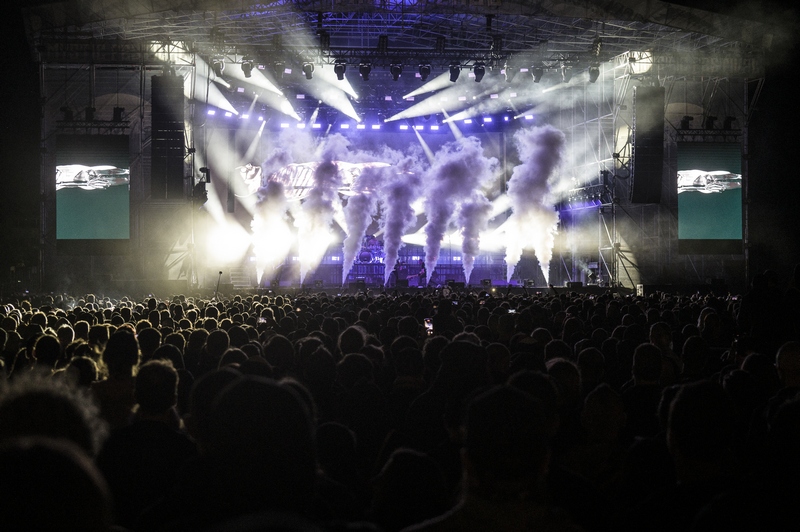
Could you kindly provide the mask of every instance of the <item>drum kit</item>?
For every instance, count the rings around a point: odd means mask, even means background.
[[[361,250],[358,255],[358,262],[362,264],[368,264],[383,263],[384,261],[385,255],[382,241],[370,235],[364,237]]]

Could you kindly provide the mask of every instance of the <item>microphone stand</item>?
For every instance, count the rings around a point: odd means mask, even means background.
[[[222,271],[219,271],[218,280],[214,294],[213,299],[216,299],[217,297],[218,292],[220,284],[221,279]]]

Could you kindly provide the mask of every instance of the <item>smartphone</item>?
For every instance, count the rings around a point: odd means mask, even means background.
[[[428,337],[433,335],[433,328],[432,319],[430,318],[425,318],[424,321],[425,326],[427,333]]]
[[[263,324],[267,323],[267,318],[263,317],[259,317],[257,320],[258,325],[259,324]]]
[[[509,309],[508,312],[510,314],[514,314],[516,313],[516,309]]]

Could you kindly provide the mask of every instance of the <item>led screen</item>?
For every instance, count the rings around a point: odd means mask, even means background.
[[[130,238],[130,190],[129,137],[125,135],[62,135],[57,138],[56,171],[56,239],[61,240],[125,240]]]
[[[695,143],[678,143],[677,177],[678,199],[678,247],[680,253],[713,254],[733,254],[742,252],[742,189],[741,148],[739,144],[727,143]]]

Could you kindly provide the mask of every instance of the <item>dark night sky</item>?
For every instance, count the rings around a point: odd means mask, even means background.
[[[800,165],[796,160],[800,151],[800,63],[797,45],[788,48],[780,60],[768,65],[766,82],[750,126],[750,188],[752,201],[750,211],[751,273],[772,267],[784,278],[790,274],[792,264],[800,262]],[[38,0],[6,0],[0,8],[3,46],[0,109],[0,211],[0,272],[7,272],[10,264],[21,259],[29,263],[35,262],[39,211],[39,120],[38,71],[27,44],[19,4],[36,4]],[[729,2],[708,0],[690,3],[718,11],[729,6]],[[784,10],[782,2],[760,3],[761,9]]]

